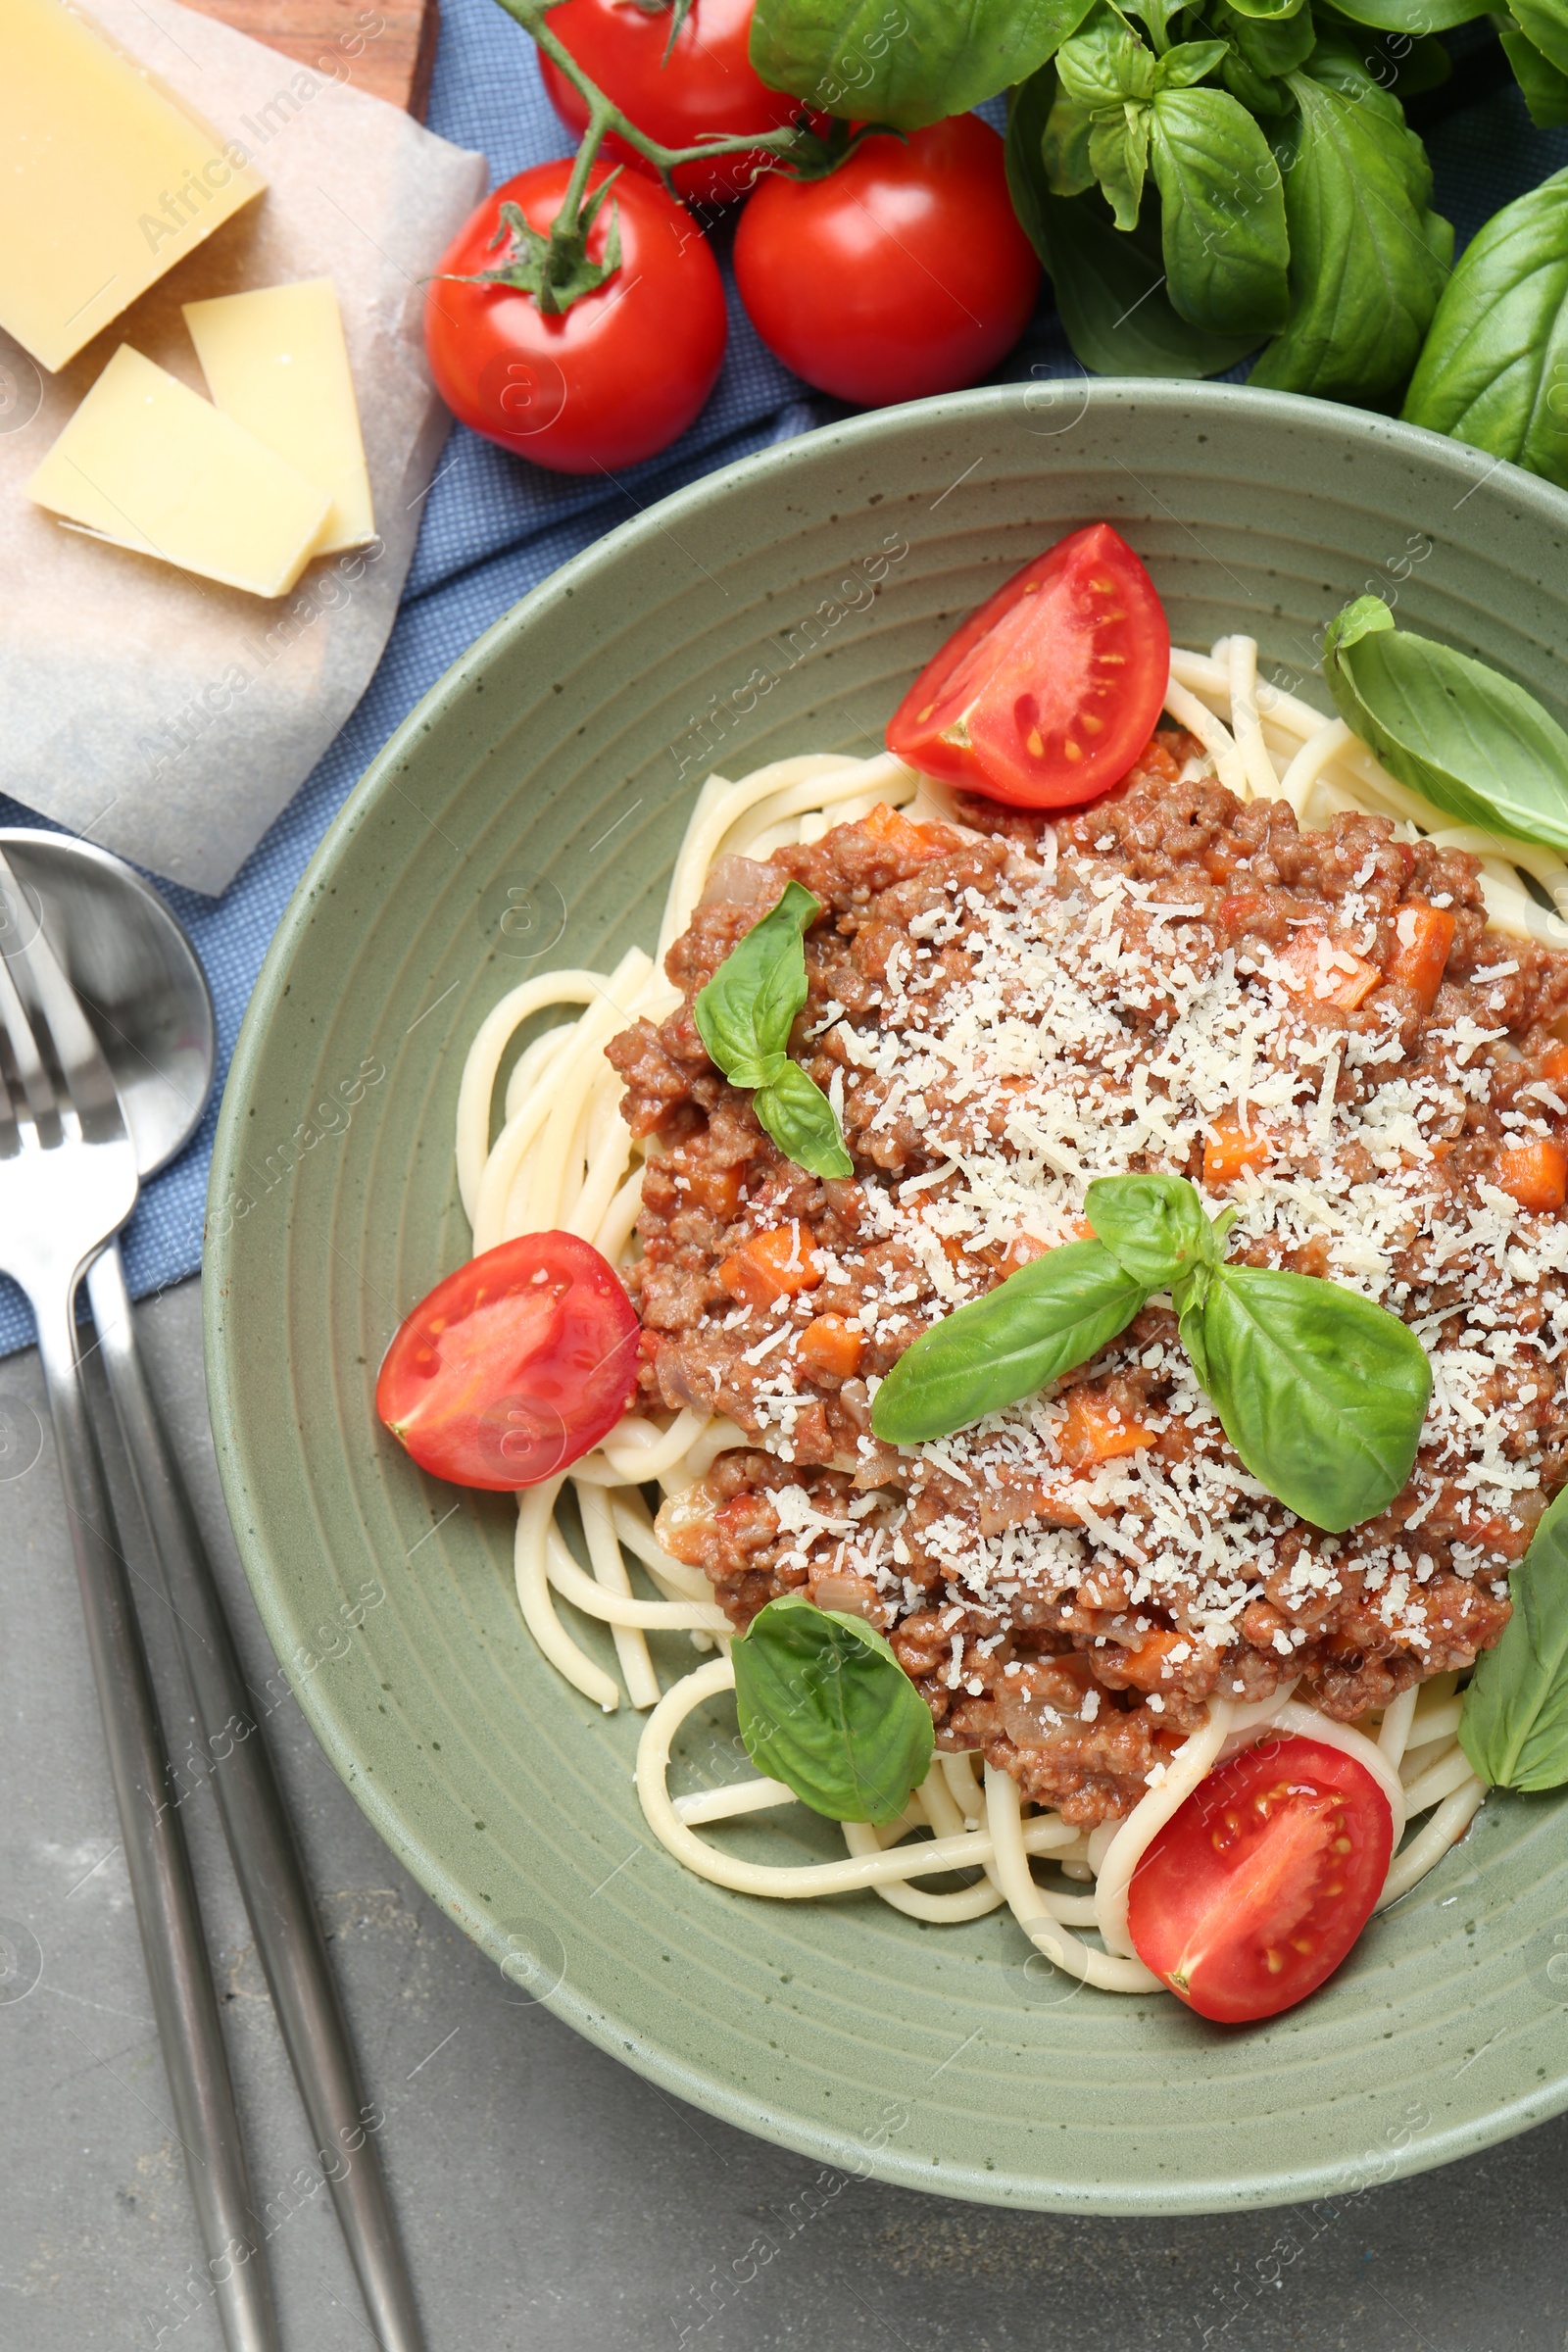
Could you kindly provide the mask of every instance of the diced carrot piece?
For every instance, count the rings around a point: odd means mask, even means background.
[[[1184,1638],[1172,1629],[1154,1628],[1147,1632],[1135,1647],[1116,1651],[1111,1662],[1128,1684],[1146,1691],[1156,1691],[1173,1680],[1162,1671],[1171,1651],[1181,1645]]]
[[[1070,1393],[1067,1417],[1058,1437],[1059,1449],[1065,1461],[1081,1469],[1136,1451],[1152,1444],[1154,1434],[1136,1422],[1112,1416],[1114,1408],[1102,1394],[1082,1387]]]
[[[1271,1138],[1261,1126],[1254,1125],[1246,1132],[1235,1108],[1220,1115],[1205,1138],[1203,1152],[1203,1181],[1210,1189],[1234,1183],[1246,1169],[1262,1169],[1274,1153]]]
[[[1543,1074],[1547,1079],[1560,1079],[1568,1076],[1568,1045],[1561,1045],[1550,1051],[1544,1059]]]
[[[766,1305],[782,1296],[793,1296],[820,1285],[825,1271],[809,1226],[794,1219],[785,1225],[764,1229],[752,1237],[719,1266],[719,1279],[733,1298],[742,1304]]]
[[[878,803],[860,822],[862,831],[901,860],[926,862],[947,854],[958,844],[945,827],[910,821],[888,804]]]
[[[1313,929],[1298,931],[1279,958],[1287,976],[1287,985],[1318,1006],[1353,1011],[1384,979],[1382,968],[1330,942],[1324,931]]]
[[[848,1379],[858,1372],[863,1351],[864,1336],[859,1325],[834,1313],[813,1318],[802,1335],[799,1346],[801,1359],[810,1371]]]
[[[1064,1245],[1044,1242],[1031,1233],[1019,1231],[1009,1243],[999,1261],[999,1271],[1004,1278],[1010,1276],[1051,1251],[1054,1248]],[[1068,1220],[1068,1232],[1074,1240],[1091,1240],[1095,1238],[1093,1227],[1085,1217]]]
[[[688,1177],[687,1200],[725,1222],[735,1218],[742,1198],[742,1182],[740,1170],[734,1167],[710,1166]]]
[[[1568,1153],[1545,1139],[1532,1139],[1529,1143],[1499,1152],[1494,1163],[1495,1182],[1523,1207],[1544,1211],[1560,1209],[1568,1198]]]
[[[1396,946],[1385,968],[1385,979],[1409,987],[1421,997],[1425,1009],[1432,1009],[1457,927],[1454,914],[1419,903],[1399,908],[1396,920]]]

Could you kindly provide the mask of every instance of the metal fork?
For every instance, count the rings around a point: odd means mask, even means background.
[[[0,1267],[18,1282],[32,1304],[119,1818],[167,2074],[216,2299],[230,2352],[279,2352],[262,2239],[247,2180],[234,2096],[187,1848],[170,1789],[166,1745],[81,1377],[75,1343],[75,1293],[86,1263],[128,1217],[138,1191],[136,1164],[111,1073],[66,976],[41,932],[24,946],[7,942],[0,957]],[[0,855],[0,890],[15,907],[24,904],[10,867]]]

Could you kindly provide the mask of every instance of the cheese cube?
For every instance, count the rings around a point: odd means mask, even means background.
[[[315,553],[323,554],[364,544],[374,537],[373,511],[356,400],[337,297],[330,278],[318,278],[186,304],[183,313],[215,404],[331,496],[332,503]]]
[[[234,421],[129,346],[122,345],[25,485],[26,495],[67,521],[121,546],[264,597],[277,597],[292,588],[313,550],[330,506],[330,497]]]
[[[151,285],[266,187],[236,147],[232,147],[85,19],[58,0],[0,0],[0,322],[44,368],[56,371]]]

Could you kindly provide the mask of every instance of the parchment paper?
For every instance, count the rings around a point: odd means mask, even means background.
[[[100,25],[252,157],[269,190],[169,273],[57,376],[44,373],[7,337],[0,340],[0,777],[16,799],[159,873],[216,896],[314,766],[368,685],[391,627],[447,417],[430,385],[420,343],[425,275],[487,183],[485,160],[432,135],[399,110],[333,77],[354,68],[331,52],[318,74],[171,0],[90,0]],[[206,394],[179,307],[192,299],[326,274],[340,297],[380,536],[372,548],[318,560],[285,599],[259,599],[70,532],[24,498],[21,487],[122,340]]]

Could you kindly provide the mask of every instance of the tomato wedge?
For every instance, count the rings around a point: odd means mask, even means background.
[[[1295,1736],[1242,1751],[1211,1773],[1154,1837],[1135,1872],[1130,1890],[1129,1929],[1138,1955],[1193,2009],[1218,2023],[1243,2023],[1273,2016],[1313,1992],[1343,1962],[1368,1919],[1386,1879],[1392,1850],[1392,1813],[1386,1794],[1362,1763],[1324,1741]]]
[[[1012,806],[1046,808],[1077,807],[1101,797],[1125,776],[1148,742],[1161,711],[1169,675],[1170,633],[1157,592],[1141,562],[1113,528],[1102,521],[1073,532],[1023,568],[970,616],[915,680],[888,726],[887,747],[910,765],[948,783]]]
[[[564,1231],[549,1231],[506,1242],[461,1267],[433,1290],[402,1323],[383,1360],[375,1391],[375,1411],[421,1468],[455,1484],[493,1491],[518,1490],[552,1476],[597,1445],[620,1417],[636,1381],[640,1327],[624,1289],[611,1265],[591,1245]]]

